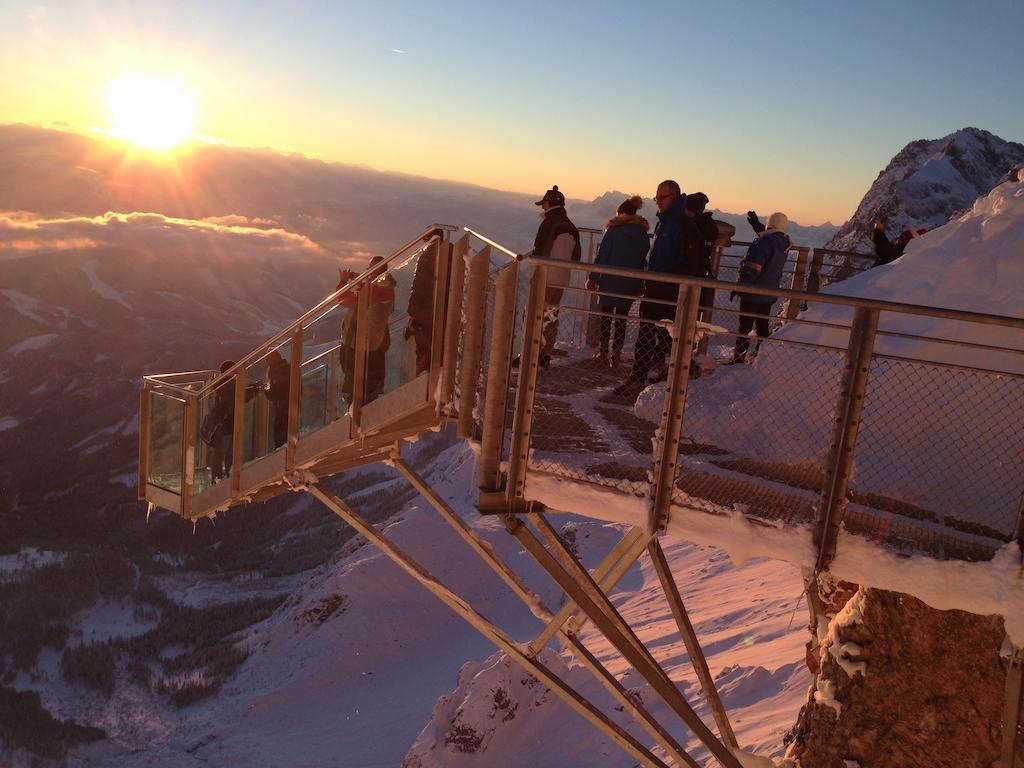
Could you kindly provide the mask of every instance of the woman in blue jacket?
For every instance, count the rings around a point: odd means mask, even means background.
[[[784,233],[789,220],[785,214],[776,212],[769,217],[767,226],[749,247],[745,258],[741,263],[737,283],[768,288],[779,288],[788,251],[791,245],[789,237]],[[769,336],[769,320],[771,308],[775,301],[775,297],[737,292],[732,293],[740,298],[738,331],[733,362],[743,362],[749,347],[748,334],[756,324],[757,337],[762,338]]]
[[[643,283],[641,279],[601,273],[595,271],[590,274],[587,285],[588,289],[603,292],[598,298],[598,305],[602,314],[600,325],[600,343],[594,359],[613,368],[618,367],[624,342],[626,327],[626,318],[636,297],[640,295]],[[649,222],[636,212],[643,205],[640,196],[634,196],[619,205],[616,215],[607,222],[605,234],[598,249],[595,264],[625,268],[643,270],[649,245],[648,234]],[[611,332],[614,321],[614,338]],[[611,338],[611,349],[609,354],[609,342]]]

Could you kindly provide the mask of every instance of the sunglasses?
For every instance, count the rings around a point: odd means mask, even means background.
[[[654,201],[659,202],[664,199],[672,198],[676,196],[673,192],[668,194],[660,195],[655,195],[653,198]]]

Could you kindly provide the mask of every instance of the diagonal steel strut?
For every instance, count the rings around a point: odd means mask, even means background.
[[[661,546],[657,538],[653,538],[648,545],[648,551],[691,661],[722,738],[731,748],[737,748],[738,744],[704,655]]]
[[[556,554],[552,554],[518,517],[510,517],[508,521],[509,530],[567,594],[572,598],[623,656],[720,762],[727,768],[742,768],[740,763],[730,748],[721,742],[690,706],[677,687],[635,634],[588,572],[571,553],[543,515],[528,512],[527,516],[549,543]]]
[[[642,765],[652,768],[668,767],[620,726],[609,718],[541,662],[527,656],[511,638],[481,615],[453,591],[434,577],[420,564],[382,534],[371,524],[346,505],[342,500],[325,490],[317,482],[307,486],[306,490],[372,543],[401,568],[467,622],[496,645],[525,670],[537,678],[579,714],[612,739]]]
[[[608,690],[620,707],[648,732],[655,740],[678,764],[698,768],[698,764],[687,754],[685,750],[644,707],[631,698],[620,682],[589,651],[574,633],[562,630],[562,624],[556,616],[553,620],[550,612],[543,603],[496,554],[490,544],[482,540],[427,482],[396,451],[391,460],[400,473],[420,492],[451,527],[539,618],[546,621],[563,646],[575,655],[584,667]],[[636,556],[628,557],[639,541],[644,546],[643,529],[635,528],[636,535],[627,534],[623,541],[627,542],[627,547],[617,546],[614,551],[624,552],[631,564]],[[527,656],[535,657],[537,653],[528,651]],[[575,605],[570,602],[567,606],[570,612]],[[615,570],[611,569],[609,576],[614,575]],[[615,578],[616,583],[621,575]]]

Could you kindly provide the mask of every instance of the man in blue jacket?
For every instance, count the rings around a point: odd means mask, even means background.
[[[639,317],[648,322],[641,322],[634,351],[634,364],[626,381],[615,390],[617,394],[635,394],[645,385],[650,367],[663,359],[671,346],[671,338],[667,330],[652,322],[673,318],[678,297],[678,284],[647,279],[644,288],[644,298],[640,306]],[[685,215],[686,196],[676,181],[667,179],[659,184],[654,199],[658,207],[657,223],[646,269],[650,273],[687,274],[686,239],[679,219]]]
[[[738,285],[754,285],[765,288],[779,288],[788,251],[791,245],[789,237],[784,233],[789,220],[785,214],[777,211],[769,217],[767,227],[752,225],[760,234],[749,247],[745,258],[741,263],[738,278]],[[740,300],[738,330],[733,363],[744,362],[749,348],[748,334],[756,324],[758,338],[768,338],[770,312],[776,297],[745,293],[736,291],[731,294],[731,298],[738,296]]]

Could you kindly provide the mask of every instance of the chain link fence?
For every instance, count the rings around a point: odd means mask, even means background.
[[[799,318],[776,318],[766,338],[742,336],[733,330],[747,309],[719,308],[701,330],[721,355],[692,363],[672,503],[716,515],[739,514],[769,524],[814,526],[828,501],[831,470],[849,478],[841,512],[846,531],[867,536],[889,548],[946,558],[983,559],[1019,534],[1021,502],[1024,491],[1024,355],[1018,355],[1021,371],[990,353],[996,346],[970,341],[979,335],[950,330],[957,342],[907,330],[927,319],[942,324],[933,317],[885,311],[868,370],[866,391],[855,393],[849,368],[853,300],[845,307],[804,294]],[[656,439],[664,407],[667,363],[674,337],[675,302],[649,289],[645,298],[578,289],[570,281],[547,289],[530,432],[528,469],[640,496],[651,496]],[[842,466],[842,450],[833,445],[850,398],[864,402],[850,466]],[[510,430],[520,372],[513,368],[506,431]],[[950,364],[950,354],[961,359],[968,353],[996,368]],[[956,347],[955,353],[934,353],[937,342]],[[775,307],[790,299],[780,291]]]

